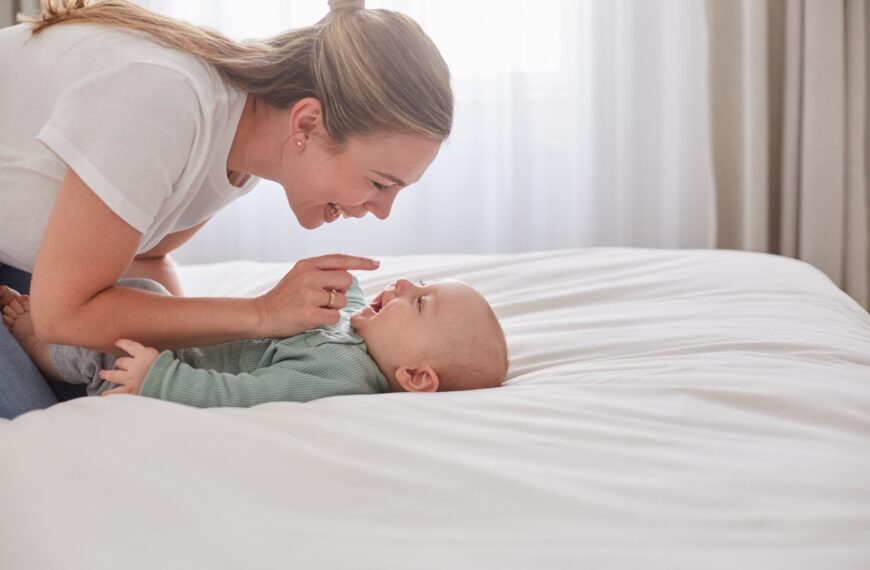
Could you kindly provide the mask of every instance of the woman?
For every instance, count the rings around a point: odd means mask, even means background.
[[[370,259],[336,255],[301,261],[269,292],[255,299],[184,298],[168,254],[189,239],[219,208],[249,191],[261,177],[283,185],[291,209],[302,227],[315,228],[343,216],[387,218],[398,191],[420,179],[451,129],[453,104],[448,69],[433,43],[411,19],[390,11],[365,9],[362,2],[330,1],[330,13],[319,23],[260,42],[234,42],[217,33],[154,14],[125,0],[45,2],[42,20],[0,30],[0,231],[0,282],[31,293],[35,331],[47,342],[111,350],[117,338],[130,338],[161,348],[212,344],[235,338],[289,336],[321,323],[336,323],[353,270],[373,269],[378,264]],[[26,361],[6,328],[0,326],[0,416],[8,417],[56,403],[57,395]],[[114,285],[121,277],[154,278],[178,296],[164,297]]]

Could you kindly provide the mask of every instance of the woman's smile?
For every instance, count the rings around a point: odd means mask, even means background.
[[[364,218],[365,212],[359,215],[354,214],[348,211],[340,204],[333,202],[329,202],[327,205],[327,211],[325,216],[325,220],[328,224],[339,218],[337,217],[350,218]]]
[[[331,223],[337,219],[342,213],[340,205],[331,202],[327,204],[327,205],[324,217],[325,223]]]

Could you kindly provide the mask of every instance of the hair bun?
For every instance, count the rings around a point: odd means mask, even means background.
[[[328,0],[330,11],[352,11],[365,9],[365,0]]]

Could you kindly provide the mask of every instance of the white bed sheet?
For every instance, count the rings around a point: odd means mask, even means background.
[[[621,568],[870,568],[870,316],[819,272],[805,263],[770,255],[728,251],[689,251],[600,248],[500,256],[443,255],[384,258],[379,272],[358,274],[369,296],[397,277],[459,277],[478,287],[492,302],[508,337],[512,368],[504,388],[474,392],[335,397],[308,403],[272,403],[249,409],[200,410],[140,397],[80,399],[0,423],[0,568]],[[290,265],[235,262],[180,268],[188,295],[253,295],[268,289]]]

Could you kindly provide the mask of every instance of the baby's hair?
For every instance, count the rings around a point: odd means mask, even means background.
[[[460,331],[466,333],[457,335],[461,342],[447,354],[435,355],[436,369],[439,379],[439,391],[448,391],[468,389],[490,388],[500,386],[506,377],[508,368],[508,355],[506,339],[500,323],[490,305],[486,303],[486,321],[480,329]]]

